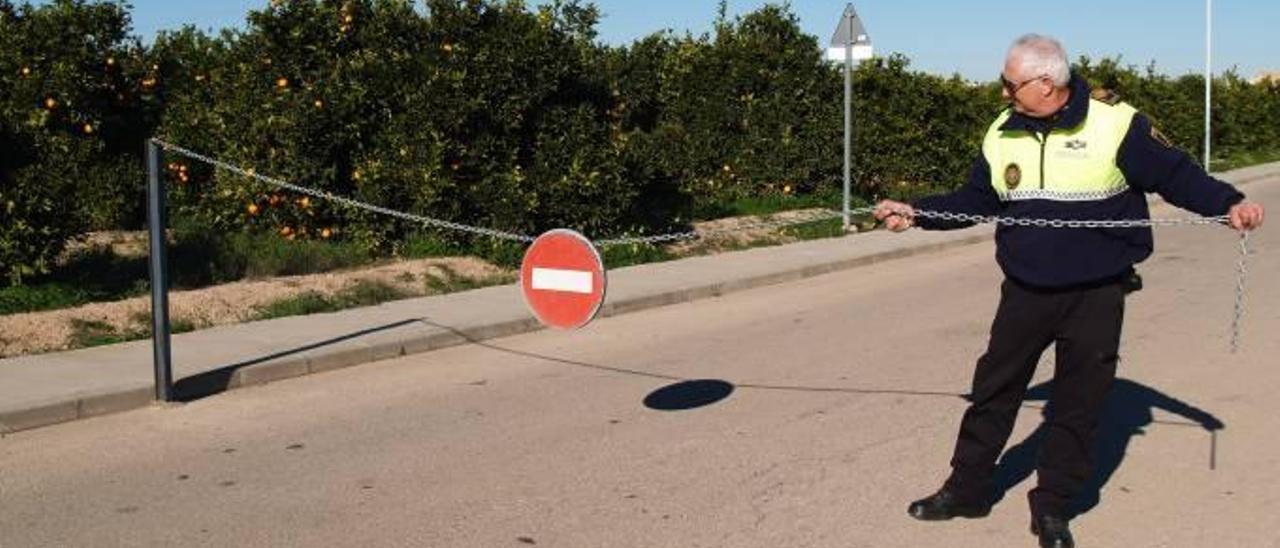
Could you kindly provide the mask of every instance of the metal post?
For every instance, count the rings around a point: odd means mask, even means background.
[[[850,211],[851,201],[851,172],[852,110],[851,106],[852,98],[852,50],[855,39],[852,21],[850,21],[849,29],[850,35],[845,46],[845,127],[844,150],[843,199],[843,228],[846,233],[851,229]],[[847,12],[846,17],[853,18]]]
[[[1205,117],[1204,148],[1204,168],[1206,172],[1211,172],[1211,111],[1212,61],[1211,36],[1212,22],[1212,0],[1206,0],[1206,43],[1205,78]]]
[[[148,176],[148,203],[150,266],[152,305],[153,358],[155,373],[155,394],[157,400],[167,402],[174,401],[173,392],[168,295],[168,269],[166,232],[167,220],[165,200],[165,189],[161,175],[162,149],[154,140],[147,140],[146,149]]]

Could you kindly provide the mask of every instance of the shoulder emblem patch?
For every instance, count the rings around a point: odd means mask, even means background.
[[[1091,98],[1110,105],[1115,105],[1120,102],[1120,98],[1119,94],[1112,90],[1104,88],[1098,88],[1091,91]]]
[[[1152,124],[1150,133],[1151,137],[1166,148],[1173,148],[1173,143],[1162,133]]]

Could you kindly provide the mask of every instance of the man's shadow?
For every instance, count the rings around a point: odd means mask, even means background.
[[[1097,441],[1094,474],[1084,491],[1072,504],[1071,517],[1088,512],[1098,504],[1101,490],[1123,461],[1128,446],[1134,435],[1145,435],[1146,428],[1154,422],[1167,425],[1203,428],[1212,433],[1223,428],[1224,424],[1210,413],[1167,395],[1152,388],[1127,379],[1117,378],[1106,400]],[[1007,491],[1028,477],[1035,469],[1037,455],[1041,447],[1046,429],[1043,421],[1026,439],[1006,450],[996,467],[995,476],[997,498],[1003,498]],[[1050,380],[1029,389],[1025,401],[1049,401],[1052,387]],[[1184,417],[1192,422],[1155,421],[1152,411],[1157,408]],[[1042,413],[1047,422],[1053,411],[1052,406],[1046,403]]]

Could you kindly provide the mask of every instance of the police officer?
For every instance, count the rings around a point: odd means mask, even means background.
[[[1037,486],[1030,492],[1031,528],[1042,547],[1069,548],[1075,545],[1068,527],[1071,500],[1083,490],[1092,473],[1095,439],[1103,403],[1115,377],[1127,281],[1133,276],[1133,265],[1150,256],[1154,243],[1150,228],[1063,228],[1001,225],[996,229],[997,261],[1005,275],[986,353],[977,361],[969,406],[963,417],[951,462],[952,472],[937,493],[912,503],[907,512],[919,520],[987,516],[992,505],[994,466],[1009,436],[1028,384],[1043,351],[1054,343],[1056,356],[1046,434],[1037,463]],[[1172,204],[1205,216],[1228,215],[1231,228],[1249,231],[1263,224],[1264,210],[1226,183],[1216,180],[1163,137],[1148,118],[1108,93],[1093,93],[1082,78],[1071,74],[1063,47],[1049,36],[1025,35],[1009,48],[1001,76],[1004,97],[1012,104],[990,126],[966,184],[954,192],[922,198],[911,205],[887,200],[878,204],[875,216],[891,230],[960,228],[967,225],[914,216],[915,209],[1039,219],[1148,219],[1147,192],[1155,192]]]

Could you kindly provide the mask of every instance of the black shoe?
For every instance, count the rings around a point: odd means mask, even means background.
[[[962,501],[950,490],[943,488],[933,495],[909,504],[908,513],[913,518],[926,521],[935,521],[948,520],[956,517],[975,518],[986,517],[990,512],[991,508],[990,504]]]
[[[1040,548],[1074,548],[1074,542],[1068,526],[1068,520],[1052,516],[1041,516],[1033,518],[1031,525],[1031,532],[1038,536]]]

